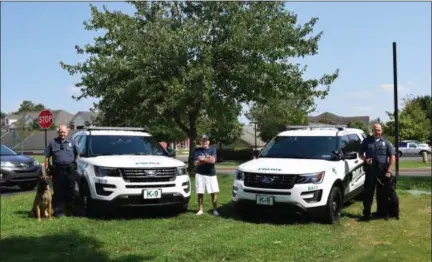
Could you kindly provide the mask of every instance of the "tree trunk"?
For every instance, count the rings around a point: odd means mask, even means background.
[[[192,172],[194,169],[194,164],[193,157],[195,152],[196,144],[196,140],[197,134],[196,127],[192,127],[191,125],[190,131],[188,136],[189,138],[189,147],[188,166],[188,172]]]

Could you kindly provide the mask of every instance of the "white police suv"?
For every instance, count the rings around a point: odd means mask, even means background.
[[[76,193],[79,197],[77,203],[84,215],[93,215],[102,211],[113,211],[112,207],[132,206],[170,206],[181,212],[186,211],[189,203],[191,185],[189,177],[183,162],[173,158],[174,154],[165,150],[146,130],[141,128],[111,127],[91,127],[76,133],[72,138],[79,146],[81,155],[77,165],[78,178],[75,187]]]
[[[363,161],[358,157],[362,141],[366,136],[362,130],[337,126],[316,125],[318,126],[293,126],[278,135],[270,142],[265,147],[257,158],[239,166],[233,184],[232,199],[237,209],[242,212],[255,207],[262,206],[271,207],[284,206],[295,212],[305,213],[331,224],[337,222],[341,215],[343,203],[362,193],[365,177],[363,166]]]

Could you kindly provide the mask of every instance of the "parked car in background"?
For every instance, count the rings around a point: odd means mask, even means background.
[[[42,170],[40,165],[38,161],[31,157],[24,155],[20,155],[13,150],[6,146],[2,144],[1,147],[1,159],[0,182],[0,186],[13,186],[17,185],[23,190],[30,190],[34,189],[38,182],[38,178],[42,175]]]
[[[423,143],[419,144],[414,142],[410,142],[405,141],[401,142],[400,142],[398,146],[399,146],[398,152],[400,157],[403,156],[416,156],[424,154],[422,153],[424,152],[428,152],[426,153],[430,154],[432,150],[430,146],[426,144]]]
[[[413,143],[414,143],[424,147],[430,147],[430,145],[424,142],[421,142],[417,140],[404,140],[400,142]]]

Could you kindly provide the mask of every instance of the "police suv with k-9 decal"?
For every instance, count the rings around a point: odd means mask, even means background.
[[[166,150],[143,128],[114,127],[90,127],[74,134],[73,138],[80,148],[81,155],[77,162],[77,170],[78,176],[75,188],[78,198],[77,205],[84,215],[94,215],[103,211],[113,211],[114,207],[155,206],[171,206],[179,212],[187,211],[190,195],[191,183],[184,163],[173,158],[174,154],[170,151]]]
[[[336,223],[340,218],[344,202],[351,200],[362,192],[365,179],[365,174],[363,168],[363,162],[359,157],[362,142],[366,135],[362,130],[340,126],[327,125],[291,126],[285,131],[280,133],[266,145],[257,158],[240,165],[236,173],[233,185],[232,199],[237,209],[242,213],[258,207],[274,207],[283,206],[289,211],[304,213],[328,223]]]

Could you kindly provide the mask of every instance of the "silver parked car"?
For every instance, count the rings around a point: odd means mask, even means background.
[[[408,141],[404,141],[399,143],[399,156],[415,156],[422,155],[424,151],[425,153],[426,151],[429,155],[430,154],[432,150],[430,146],[426,144],[422,143],[420,144],[413,142]]]

